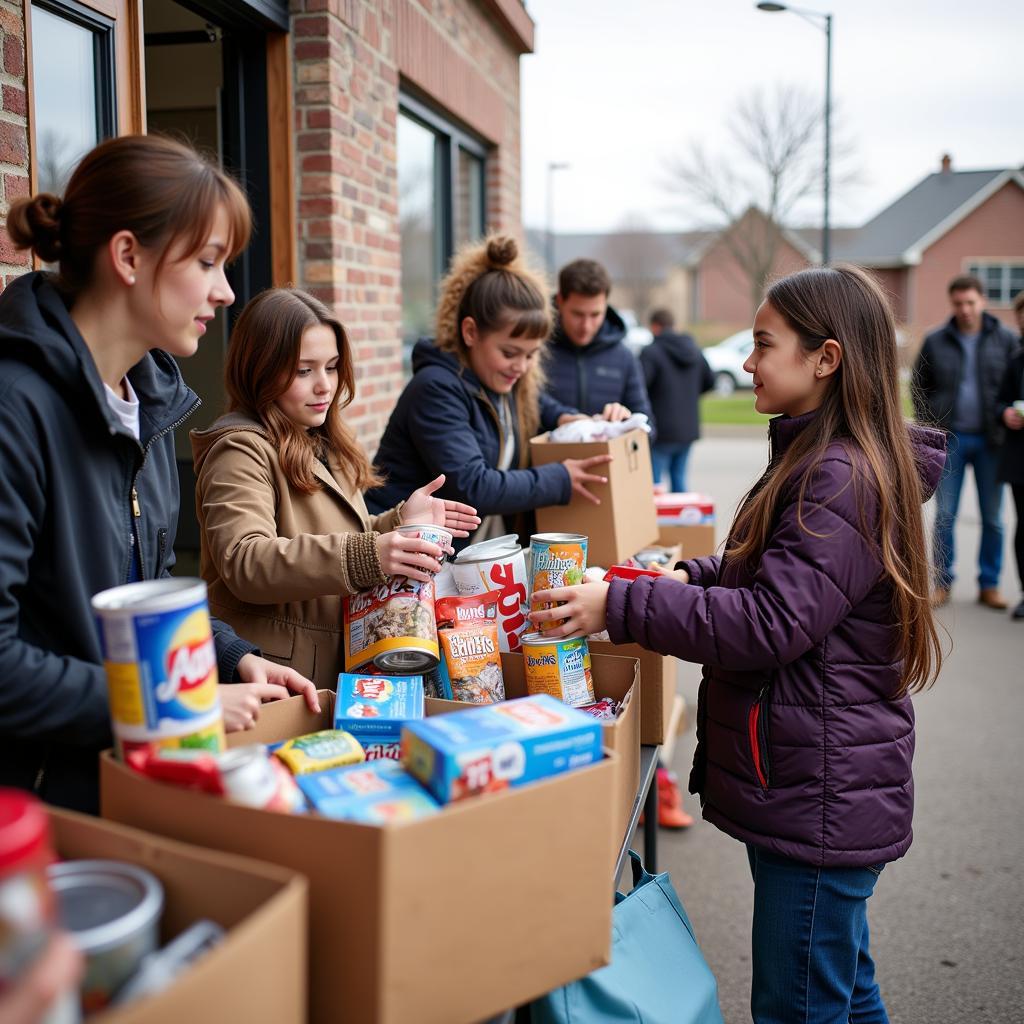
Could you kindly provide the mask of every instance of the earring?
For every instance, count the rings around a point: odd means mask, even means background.
[[[816,372],[819,377],[821,376],[822,372],[823,371],[819,368]]]
[[[136,279],[135,275],[130,275],[128,283],[130,284],[128,285],[133,285],[136,283]]]

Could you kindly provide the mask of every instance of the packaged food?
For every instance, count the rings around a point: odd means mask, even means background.
[[[589,646],[586,638],[558,639],[546,637],[537,632],[523,637],[525,682],[529,694],[544,693],[575,707],[593,703],[595,698],[592,679]]]
[[[352,673],[371,663],[386,671],[398,674],[421,673],[436,666],[439,656],[434,607],[434,586],[432,582],[421,583],[404,577],[394,577],[376,588],[346,597],[344,609],[345,656],[345,670]]]
[[[532,595],[540,591],[582,584],[587,564],[588,537],[577,534],[535,534],[531,539],[531,611],[538,611],[555,605],[533,601]],[[559,620],[541,625],[541,631],[550,630],[559,626]]]
[[[439,633],[443,656],[454,700],[478,704],[494,703],[505,699],[497,623],[493,618],[454,629],[442,629]]]
[[[713,524],[715,520],[714,498],[695,492],[674,492],[655,496],[658,525],[704,525]]]
[[[300,777],[299,782],[309,802],[318,813],[327,817],[377,824],[416,819],[437,812],[440,806],[397,761],[385,760]]]
[[[425,671],[423,675],[424,691],[425,697],[448,700],[453,700],[451,684],[443,656],[434,668]]]
[[[404,535],[418,538],[437,545],[444,551],[438,565],[439,570],[447,558],[447,551],[451,548],[454,537],[452,532],[443,527],[432,524],[406,524],[396,528],[396,531]]]
[[[348,732],[335,729],[315,732],[288,740],[275,749],[274,753],[296,776],[361,762],[365,759],[365,753],[360,743]]]
[[[342,673],[338,679],[334,728],[345,730],[357,739],[363,747],[366,761],[399,757],[401,729],[406,721],[422,718],[424,714],[424,686],[422,676],[396,677]]]
[[[597,761],[601,758],[602,726],[598,721],[543,694],[469,709],[458,713],[434,716],[410,724],[403,730],[402,761],[411,775],[424,784],[438,801],[446,803],[476,794],[519,786]]]
[[[456,587],[460,594],[468,596],[486,593],[498,594],[499,642],[501,651],[507,653],[520,650],[520,637],[529,627],[527,616],[529,609],[529,582],[524,551],[519,545],[515,534],[469,546],[459,553],[451,567]]]
[[[48,880],[56,896],[60,921],[86,959],[85,974],[80,986],[82,1012],[88,1014],[107,1006],[120,988],[139,968],[144,958],[158,948],[160,919],[164,903],[163,886],[152,873],[135,865],[109,860],[73,860],[51,865],[47,870]]]
[[[600,720],[614,720],[618,715],[620,708],[620,703],[611,698],[604,698],[594,703],[580,706],[579,710],[584,713],[589,714]]]
[[[123,759],[128,751],[149,745],[223,750],[225,746],[224,726],[218,692],[216,657],[207,603],[206,585],[201,579],[167,578],[123,585],[96,594],[91,601],[98,623],[114,732],[119,756]]]
[[[615,579],[634,580],[642,576],[650,576],[655,577],[661,574],[653,570],[639,567],[620,565],[613,565],[603,576],[603,582],[609,582]]]
[[[497,621],[500,595],[496,593],[482,592],[477,594],[452,596],[437,599],[435,603],[435,618],[438,628],[458,628],[484,621]]]

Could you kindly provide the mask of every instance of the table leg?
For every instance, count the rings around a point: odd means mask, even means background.
[[[652,874],[657,874],[658,799],[657,771],[651,775],[651,782],[645,799],[644,812],[644,860],[646,870]]]

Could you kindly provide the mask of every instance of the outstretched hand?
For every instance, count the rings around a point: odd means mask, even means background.
[[[461,502],[433,497],[433,493],[444,485],[446,477],[442,474],[410,495],[402,509],[401,514],[403,524],[414,524],[421,523],[441,526],[451,531],[455,537],[466,537],[479,526],[481,521],[476,509],[469,505]]]

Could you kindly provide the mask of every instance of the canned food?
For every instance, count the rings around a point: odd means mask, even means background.
[[[292,776],[279,759],[269,756],[266,744],[253,744],[228,750],[218,755],[221,780],[225,795],[232,802],[260,809],[285,813],[295,813],[304,807],[305,801]]]
[[[442,565],[447,557],[447,550],[452,547],[454,535],[451,531],[445,528],[431,524],[410,524],[397,527],[397,532],[407,536],[418,538],[441,547],[443,553],[438,566]]]
[[[577,707],[594,703],[595,698],[591,670],[591,662],[587,638],[565,639],[554,639],[536,633],[523,636],[524,670],[527,692],[533,694],[546,693],[572,706]]]
[[[420,674],[438,665],[439,652],[434,613],[434,582],[423,583],[403,577],[392,577],[388,582],[370,590],[346,597],[344,610],[345,664],[346,672],[355,672],[371,662],[386,672],[398,675]]]
[[[524,553],[513,534],[508,538],[499,538],[468,547],[459,553],[451,568],[456,588],[462,596],[470,596],[493,592],[498,593],[499,639],[500,651],[507,653],[518,651],[521,646],[521,637],[528,627],[527,613],[529,609],[528,579]],[[513,541],[511,546],[506,545],[509,538]]]
[[[82,1010],[87,1014],[106,1006],[120,987],[136,972],[145,956],[153,952],[159,945],[159,923],[164,901],[163,889],[158,879],[150,872],[134,865],[109,860],[79,860],[51,865],[46,872],[57,901],[59,919],[86,958],[86,971],[81,986]]]
[[[96,615],[108,685],[111,714],[119,755],[123,758],[126,752],[147,745],[223,750],[226,742],[218,688],[216,656],[207,603],[206,584],[198,578],[167,579],[127,584],[98,593],[91,600]]]
[[[550,603],[539,603],[532,600],[532,595],[536,592],[581,584],[583,580],[587,564],[588,537],[577,534],[538,534],[531,537],[531,610],[536,611],[556,606]],[[541,631],[553,629],[559,624],[557,620],[541,625]]]

